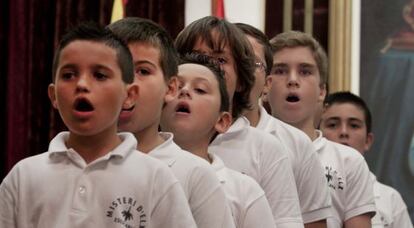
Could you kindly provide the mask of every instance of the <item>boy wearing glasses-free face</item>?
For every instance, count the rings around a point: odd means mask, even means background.
[[[303,131],[312,141],[325,172],[328,187],[331,195],[333,210],[333,215],[327,219],[327,227],[371,227],[370,220],[375,213],[375,206],[373,192],[373,183],[370,178],[368,167],[363,157],[354,149],[326,140],[320,131],[315,129],[315,116],[319,111],[319,107],[322,103],[326,93],[327,67],[327,56],[320,44],[310,35],[302,32],[290,31],[278,35],[270,41],[273,48],[273,65],[271,73],[266,80],[269,87],[268,99],[272,109],[272,115],[293,126]]]
[[[134,77],[132,59],[127,47],[111,31],[89,24],[82,24],[65,35],[60,43],[54,59],[53,75],[54,79],[48,90],[51,103],[58,111],[69,131],[60,133],[50,142],[48,152],[22,160],[11,170],[0,186],[0,227],[117,227],[121,226],[136,227],[196,227],[185,197],[178,182],[165,165],[157,160],[136,152],[137,141],[131,133],[118,133],[117,121],[121,110],[131,108],[138,93],[138,86],[132,84]]]
[[[138,140],[138,150],[162,161],[167,164],[182,186],[187,198],[194,220],[199,228],[221,227],[225,228],[233,226],[230,211],[226,203],[225,195],[213,170],[204,160],[182,149],[173,142],[174,136],[171,132],[159,132],[159,127],[162,110],[165,104],[165,97],[177,93],[177,86],[178,56],[173,44],[173,40],[161,26],[147,19],[139,18],[125,18],[110,25],[108,27],[127,43],[132,54],[135,70],[135,79],[134,84],[140,85],[140,96],[135,101],[133,108],[122,110],[119,126],[121,130],[132,132]]]
[[[372,127],[371,113],[363,99],[349,92],[337,92],[329,95],[326,99],[325,98],[320,128],[327,139],[349,146],[355,149],[363,155],[369,150],[373,142],[374,138],[373,132],[371,131]],[[371,172],[371,177],[374,181],[374,190],[376,209],[376,214],[371,220],[373,228],[388,227],[393,228],[402,227],[411,228],[413,227],[405,204],[399,192],[391,187],[378,182],[374,174]]]
[[[175,136],[174,140],[183,148],[203,158],[210,163],[215,170],[225,192],[230,206],[235,224],[237,228],[253,228],[260,227],[271,228],[275,226],[271,210],[263,191],[257,183],[252,178],[225,167],[221,159],[216,155],[208,153],[208,146],[217,134],[225,132],[231,124],[231,116],[229,113],[229,102],[227,93],[225,80],[222,72],[219,67],[211,62],[211,58],[203,55],[191,54],[184,57],[182,62],[179,66],[178,81],[179,79],[179,90],[177,95],[168,100],[163,111],[163,117],[161,123],[161,127],[169,131],[173,132]]]
[[[210,56],[218,61],[225,73],[226,84],[231,106],[230,110],[234,121],[227,132],[218,135],[209,146],[209,152],[219,156],[227,167],[246,174],[256,180],[263,189],[270,204],[277,227],[303,227],[298,198],[291,166],[285,151],[286,149],[276,137],[251,127],[249,121],[241,114],[250,108],[250,92],[254,82],[255,59],[253,51],[249,42],[241,31],[233,24],[225,20],[209,16],[195,21],[182,30],[176,39],[175,44],[179,53],[183,55],[194,52],[200,53]]]

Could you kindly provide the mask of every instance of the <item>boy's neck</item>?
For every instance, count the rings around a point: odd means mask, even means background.
[[[297,123],[290,124],[293,126],[301,130],[313,141],[318,137],[317,133],[316,133],[313,121],[306,121]]]
[[[257,126],[260,120],[260,107],[257,105],[252,105],[251,109],[244,112],[244,116],[249,120],[250,124],[250,126],[255,127]]]
[[[212,163],[212,161],[208,154],[208,147],[209,143],[208,141],[204,142],[199,142],[196,140],[191,139],[191,141],[180,141],[180,140],[175,138],[174,140],[176,144],[182,148],[183,149],[190,152],[195,155],[200,157],[206,160],[210,163]]]
[[[160,135],[158,129],[158,125],[152,125],[140,131],[135,133],[134,134],[138,142],[137,147],[137,149],[141,152],[146,153],[146,154],[150,152],[155,148],[165,142],[165,141]]]
[[[116,133],[116,128],[114,131],[104,132],[97,135],[89,136],[84,136],[75,134],[71,132],[67,141],[65,145],[69,148],[73,148],[84,160],[88,164],[97,159],[105,155],[115,148],[122,142],[120,138]]]

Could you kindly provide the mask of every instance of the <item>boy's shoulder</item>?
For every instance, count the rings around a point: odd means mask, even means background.
[[[277,137],[283,142],[291,149],[294,150],[299,149],[300,151],[307,150],[312,146],[312,142],[308,136],[301,130],[270,115],[263,109],[261,112],[261,120],[264,119],[264,121],[259,122],[257,128]]]
[[[233,124],[231,127],[230,133],[234,133],[235,137],[237,137],[241,139],[245,139],[249,140],[249,143],[254,143],[265,144],[269,143],[271,144],[280,143],[279,139],[275,138],[274,136],[267,132],[261,130],[257,128],[250,126],[250,122],[244,117],[239,117]],[[237,129],[233,131],[232,130],[232,129]]]
[[[389,186],[377,181],[375,181],[374,187],[374,191],[375,197],[386,198],[392,200],[402,198],[400,193],[395,189],[393,187]]]
[[[261,197],[265,194],[263,190],[257,182],[251,177],[247,175],[224,166],[223,162],[218,156],[214,155],[213,167],[215,168],[217,176],[220,181],[223,185],[225,191],[232,196],[236,196],[240,200],[245,203],[250,204],[254,201]]]
[[[344,145],[339,143],[328,140],[327,141],[328,145],[331,145],[339,154],[345,161],[365,161],[364,157],[358,151],[353,148],[349,146]]]
[[[245,154],[249,154],[254,157],[262,157],[263,159],[270,158],[277,158],[276,160],[284,159],[287,158],[287,149],[278,138],[268,133],[253,127],[251,127],[249,121],[244,117],[240,117],[234,122],[229,131],[223,134],[218,135],[216,139],[210,144],[209,149],[214,153],[216,153],[221,156],[225,156],[223,154],[226,150],[235,151],[243,150],[249,152]],[[226,162],[227,158],[223,157]]]
[[[336,142],[331,141],[322,136],[322,132],[318,131],[319,136],[315,141],[314,139],[313,144],[318,154],[328,154],[334,156],[340,157],[342,159],[346,161],[350,160],[351,161],[359,160],[360,161],[364,161],[364,157],[357,151],[353,148]]]
[[[170,167],[178,165],[183,168],[186,167],[190,168],[191,167],[208,167],[210,170],[210,164],[203,159],[195,155],[190,152],[184,150],[177,145],[173,140],[173,134],[168,132],[161,132],[160,134],[165,140],[165,142],[152,150],[149,154],[152,157],[160,160],[166,163]]]

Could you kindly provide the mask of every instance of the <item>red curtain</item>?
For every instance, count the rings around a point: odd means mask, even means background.
[[[99,0],[16,0],[12,1],[0,1],[0,67],[0,97],[4,108],[0,110],[0,181],[14,164],[25,157],[41,153],[47,150],[49,141],[57,132],[61,131],[64,127],[57,113],[52,109],[47,96],[47,88],[52,79],[51,72],[54,48],[63,34],[71,27],[83,21],[91,20],[104,25],[108,24],[110,20],[113,1]],[[127,16],[137,16],[151,19],[166,27],[175,36],[184,26],[184,0],[171,1],[167,0],[144,0],[134,1],[130,0],[128,4],[132,7],[127,9]]]
[[[184,19],[184,14],[185,0],[129,0],[126,5],[125,12],[126,16],[142,17],[150,19],[158,23],[166,29],[174,39],[178,34],[184,27],[185,24]]]

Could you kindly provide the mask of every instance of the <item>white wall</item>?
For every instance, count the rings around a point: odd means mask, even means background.
[[[225,14],[226,19],[232,22],[240,22],[244,23],[249,24],[263,31],[265,26],[265,0],[224,0]],[[185,15],[185,24],[187,25],[193,21],[205,16],[211,15],[211,0],[186,0]]]

